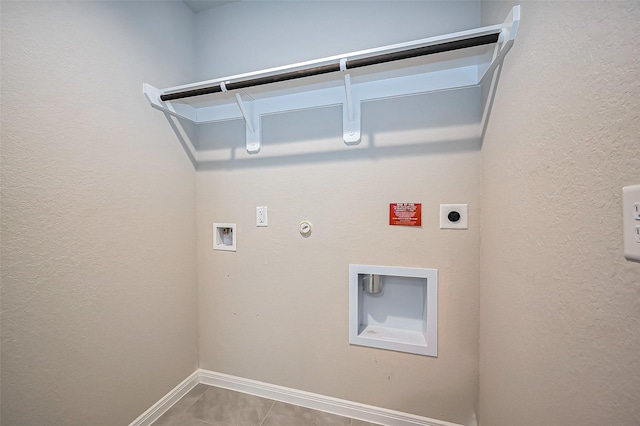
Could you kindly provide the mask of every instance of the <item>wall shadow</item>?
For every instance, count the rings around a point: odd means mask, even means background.
[[[371,160],[393,157],[427,156],[480,150],[488,116],[486,109],[491,106],[496,90],[484,91],[478,86],[443,91],[363,102],[362,107],[362,137],[359,145],[347,146],[342,139],[342,105],[332,106],[262,116],[262,148],[258,154],[247,154],[245,148],[245,125],[243,120],[233,120],[208,124],[197,125],[189,131],[191,125],[166,115],[184,149],[197,170],[209,170],[296,165],[307,163]],[[190,142],[196,154],[205,158],[197,161],[188,146]]]

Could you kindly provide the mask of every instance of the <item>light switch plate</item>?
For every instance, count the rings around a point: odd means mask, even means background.
[[[627,259],[631,260],[640,261],[640,240],[639,236],[640,228],[640,218],[638,210],[640,207],[640,185],[628,186],[623,188],[623,197],[622,201],[623,209],[623,222],[624,244],[624,254]]]

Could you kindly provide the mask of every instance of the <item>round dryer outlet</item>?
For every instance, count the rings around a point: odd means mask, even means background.
[[[440,204],[440,229],[468,229],[468,204]]]

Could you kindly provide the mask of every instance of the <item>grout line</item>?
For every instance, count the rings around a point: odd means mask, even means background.
[[[262,426],[268,417],[272,409],[276,402],[275,400],[272,400],[272,403],[267,413],[260,423],[259,426]]]
[[[196,422],[203,424],[201,425],[210,426],[214,426],[214,424],[204,420],[193,418],[197,421]]]

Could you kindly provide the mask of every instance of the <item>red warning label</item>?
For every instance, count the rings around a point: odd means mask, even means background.
[[[421,203],[391,203],[389,211],[389,225],[400,226],[421,226]]]

